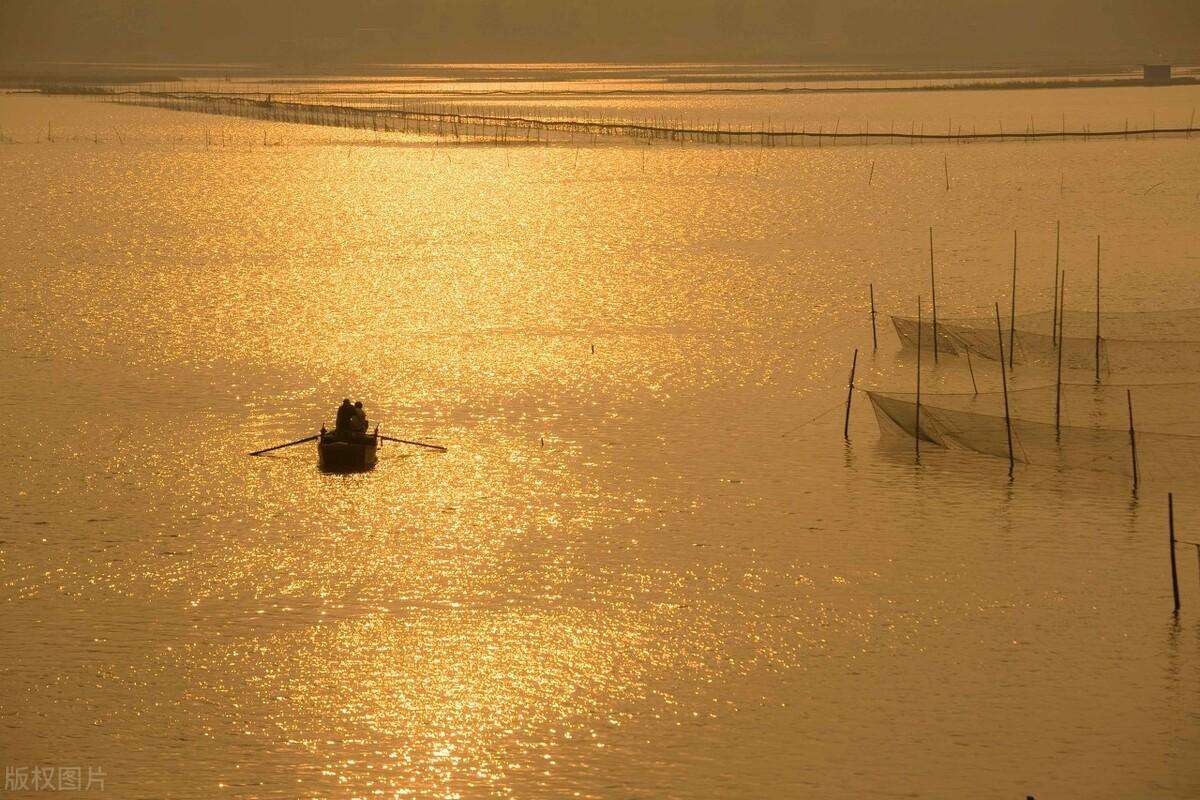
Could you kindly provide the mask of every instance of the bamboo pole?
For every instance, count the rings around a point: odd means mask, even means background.
[[[917,354],[916,365],[916,393],[914,435],[916,457],[919,463],[920,449],[920,414],[921,382],[922,322],[922,305],[920,296],[918,296]]]
[[[1127,389],[1127,398],[1129,418],[1129,432],[1133,474],[1133,486],[1135,494],[1139,484],[1139,476],[1137,454],[1136,439],[1132,406],[1131,389]]]
[[[877,352],[877,334],[876,311],[873,288],[873,283],[869,284],[870,304],[870,312],[872,332],[873,348],[873,352]]]
[[[1059,315],[1058,319],[1057,366],[1056,389],[1055,421],[1056,439],[1060,436],[1061,406],[1062,371],[1063,352],[1065,343],[1062,334],[1063,315]],[[1063,271],[1058,282],[1060,294],[1058,304],[1065,310],[1065,271]]]
[[[929,229],[931,290],[932,310],[932,324],[933,348],[935,364],[938,362],[939,354],[936,293],[936,283],[934,267],[933,234],[932,225]]]
[[[1174,524],[1173,503],[1173,493],[1168,493],[1168,502],[1169,542],[1172,587],[1173,593],[1173,604],[1174,612],[1178,614],[1180,607],[1180,602],[1177,573],[1176,555],[1175,553],[1176,541]]]
[[[856,347],[853,357],[848,389],[844,430],[844,439],[849,442],[849,428],[854,386],[854,381],[858,354],[858,350]]]
[[[1052,299],[1054,306],[1052,321],[1052,344],[1057,344],[1058,328],[1058,316],[1059,312],[1058,297],[1058,284],[1060,273],[1060,238],[1061,226],[1060,222],[1056,222],[1056,247],[1055,270],[1055,281],[1054,292]]]
[[[1101,311],[1101,304],[1100,295],[1101,291],[1100,272],[1100,263],[1101,253],[1100,236],[1097,234],[1096,265],[1096,310],[1095,333],[1095,382],[1099,384],[1101,379],[1100,372],[1101,325],[1100,315]]]
[[[1010,370],[1014,367],[1015,347],[1015,320],[1016,304],[1017,282],[1017,231],[1014,229],[1013,249],[1012,290],[1011,294],[1009,352],[1009,368]]]
[[[978,396],[978,390],[971,357],[970,352],[970,347],[966,347],[966,354],[969,372],[972,382],[974,394]]]
[[[1013,450],[1011,421],[1008,397],[1006,373],[1004,363],[1004,357],[1003,338],[1001,330],[999,306],[997,301],[995,308],[999,350],[999,362],[1001,369],[1005,416],[1006,432],[1010,466],[1010,478],[1013,472],[1015,460]]]

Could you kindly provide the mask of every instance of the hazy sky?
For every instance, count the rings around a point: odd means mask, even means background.
[[[1200,61],[1200,0],[723,0],[0,0],[0,61],[51,60],[160,61],[249,61],[270,63],[561,60],[850,60],[913,63],[1137,62],[1147,60]]]

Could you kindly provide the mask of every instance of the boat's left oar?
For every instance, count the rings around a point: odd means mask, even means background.
[[[264,449],[249,453],[250,456],[259,456],[274,451],[316,440],[320,437],[320,433],[291,442]]]
[[[380,439],[393,442],[407,444],[435,450],[441,452],[447,452],[447,448],[442,446],[425,443],[417,441],[405,440],[387,436],[379,436]]]

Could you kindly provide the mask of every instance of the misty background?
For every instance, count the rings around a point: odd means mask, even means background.
[[[1069,64],[1078,65],[1167,61],[1195,63],[1200,52],[1200,0],[617,0],[124,0],[0,0],[0,63],[59,62],[249,63],[300,66],[428,62],[608,61],[759,61],[947,65]]]

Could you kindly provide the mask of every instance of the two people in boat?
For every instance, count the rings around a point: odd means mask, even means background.
[[[353,403],[346,397],[338,409],[336,417],[335,432],[342,434],[364,434],[368,431],[369,423],[361,401]]]

